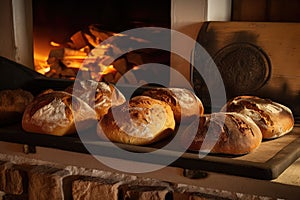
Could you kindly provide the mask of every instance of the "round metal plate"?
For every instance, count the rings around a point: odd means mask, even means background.
[[[226,88],[230,94],[243,94],[255,91],[263,86],[267,81],[269,77],[271,68],[270,67],[270,63],[268,57],[262,50],[262,49],[252,44],[246,43],[233,43],[223,48],[217,52],[214,58],[215,63],[219,69],[223,79]]]

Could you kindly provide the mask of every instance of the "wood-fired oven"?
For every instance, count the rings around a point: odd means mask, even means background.
[[[85,79],[99,78],[103,81],[115,83],[128,71],[133,71],[133,78],[119,84],[119,89],[124,92],[131,91],[135,84],[144,85],[136,91],[135,95],[152,85],[139,79],[139,73],[131,69],[139,70],[139,65],[155,62],[165,65],[180,72],[186,79],[197,96],[201,99],[208,114],[216,110],[224,105],[212,105],[208,84],[213,88],[216,77],[214,73],[210,73],[210,65],[216,66],[224,84],[226,101],[238,95],[252,95],[271,99],[287,106],[292,110],[295,121],[294,129],[286,136],[273,140],[263,140],[261,147],[254,152],[244,156],[209,155],[201,158],[197,153],[186,151],[169,166],[177,167],[194,171],[201,170],[258,179],[273,180],[283,173],[300,156],[300,131],[299,127],[300,107],[299,57],[300,47],[299,37],[300,33],[300,23],[274,22],[251,22],[211,20],[202,19],[195,26],[189,25],[178,28],[181,32],[187,31],[189,36],[194,39],[194,46],[190,49],[189,60],[183,61],[172,52],[172,44],[176,43],[170,31],[169,40],[170,52],[154,49],[145,49],[131,52],[118,58],[100,70],[87,67]],[[33,10],[33,48],[32,52],[34,64],[30,66],[18,60],[3,58],[8,56],[0,57],[0,90],[21,88],[32,91],[36,95],[47,88],[62,90],[71,85],[85,60],[89,59],[88,54],[99,44],[109,38],[129,29],[154,26],[169,29],[176,27],[178,22],[174,23],[172,14],[177,5],[172,1],[147,1],[146,5],[142,5],[139,0],[128,3],[116,1],[94,1],[87,4],[85,2],[70,4],[70,1],[42,1],[32,0]],[[7,125],[0,128],[0,140],[28,145],[33,153],[35,146],[54,148],[67,151],[89,154],[88,148],[96,149],[93,153],[103,156],[124,159],[110,150],[116,147],[91,137],[87,147],[76,134],[68,136],[57,136],[28,133],[22,130],[21,123]],[[164,141],[163,143],[147,146],[136,146],[125,144],[119,145],[123,149],[137,153],[146,153],[153,152],[171,141]],[[154,159],[152,164],[163,164],[158,161],[171,159],[177,155],[171,148],[155,154],[161,159]],[[182,83],[176,82],[176,75],[169,70],[166,78],[170,86],[182,87]],[[161,72],[153,70],[151,76],[155,76]],[[136,161],[134,156],[125,159]],[[202,76],[209,73],[208,79]],[[203,50],[207,53],[208,57],[203,55]],[[95,64],[97,60],[91,60]]]

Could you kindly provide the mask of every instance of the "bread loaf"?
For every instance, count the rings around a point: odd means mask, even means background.
[[[99,120],[106,114],[108,110],[111,106],[115,106],[123,104],[126,100],[124,96],[119,89],[118,89],[112,84],[103,82],[99,82],[92,80],[84,80],[86,81],[81,81],[75,82],[75,84],[67,88],[65,91],[70,93],[78,97],[89,104],[92,108],[94,108],[96,112],[98,120]]]
[[[22,122],[22,127],[25,131],[37,133],[54,135],[61,136],[70,134],[75,133],[77,129],[82,130],[90,127],[96,124],[96,114],[94,110],[86,103],[82,100],[66,92],[62,91],[53,91],[51,92],[42,94],[37,96],[26,108],[23,115]]]
[[[34,96],[28,91],[20,89],[17,89],[13,90],[4,90],[0,91],[0,125],[8,124],[13,123],[19,121],[21,121],[23,113],[27,105],[33,100]]]
[[[234,155],[241,155],[249,153],[256,149],[261,143],[262,139],[262,134],[260,130],[256,124],[249,118],[241,114],[235,113],[221,113],[206,114],[200,117],[199,120],[194,122],[188,126],[185,132],[181,135],[182,144],[187,148],[192,151],[197,151],[201,150],[202,152],[211,153]],[[192,134],[194,130],[198,130],[195,136],[192,140],[191,144],[187,144],[187,141],[191,141]]]
[[[290,132],[294,125],[294,119],[291,110],[287,107],[281,104],[274,102],[269,99],[265,99],[254,96],[238,96],[228,101],[226,105],[222,109],[222,111],[233,112],[240,113],[253,119],[254,122],[258,125],[262,132],[264,139],[271,139],[279,137],[284,135]]]
[[[141,94],[143,95],[152,97],[152,98],[160,100],[165,102],[170,105],[174,113],[174,115],[176,123],[188,123],[192,121],[194,117],[198,117],[204,113],[204,108],[200,99],[191,91],[187,89],[183,88],[153,88],[146,90]]]
[[[153,143],[158,141],[171,135],[172,132],[175,128],[175,122],[173,114],[171,107],[167,104],[161,101],[145,96],[136,96],[131,99],[127,102],[119,106],[111,107],[106,115],[102,119],[99,123],[97,128],[97,132],[99,136],[103,138],[108,139],[114,142],[138,145],[144,145]]]

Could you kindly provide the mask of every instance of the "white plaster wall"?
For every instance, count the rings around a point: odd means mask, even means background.
[[[0,3],[0,51],[0,55],[9,59],[14,59],[15,51],[14,45],[15,43],[13,35],[13,21],[8,19],[12,19],[12,4],[11,0],[1,0]]]
[[[24,65],[30,68],[33,68],[33,42],[32,29],[33,31],[32,22],[32,0],[0,0],[0,46],[0,56],[2,56],[15,61]]]
[[[182,33],[195,40],[197,36],[203,22],[208,21],[230,21],[231,15],[231,0],[171,0],[171,28]],[[179,72],[190,82],[190,63],[179,58],[171,55],[171,67]],[[184,82],[178,82],[179,79],[177,75],[171,72],[170,83],[171,86],[185,86]],[[189,45],[185,44],[178,44],[188,51],[186,53],[191,55],[194,47],[194,43]],[[177,48],[175,43],[179,41],[172,35],[171,38],[171,49],[176,47]]]

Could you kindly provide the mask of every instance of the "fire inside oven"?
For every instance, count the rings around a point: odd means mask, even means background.
[[[124,73],[131,73],[127,82],[131,84],[141,82],[139,75],[140,71],[139,66],[146,63],[161,63],[169,66],[170,58],[169,52],[156,49],[141,49],[127,53],[119,57],[112,62],[103,64],[99,59],[91,58],[89,55],[95,48],[100,46],[102,42],[111,37],[124,37],[120,32],[140,27],[157,27],[170,28],[170,1],[149,1],[141,2],[136,0],[124,1],[99,1],[95,0],[86,2],[80,1],[76,3],[64,0],[60,1],[52,1],[48,0],[44,1],[33,0],[33,18],[34,40],[34,66],[36,71],[50,78],[58,78],[75,79],[79,69],[85,72],[86,78],[101,80],[113,83],[116,83]],[[118,47],[111,45],[101,46],[101,51],[96,52],[100,54],[104,54],[112,50],[117,50]],[[155,76],[158,72],[154,67],[149,76]],[[132,42],[139,42],[135,40]]]

